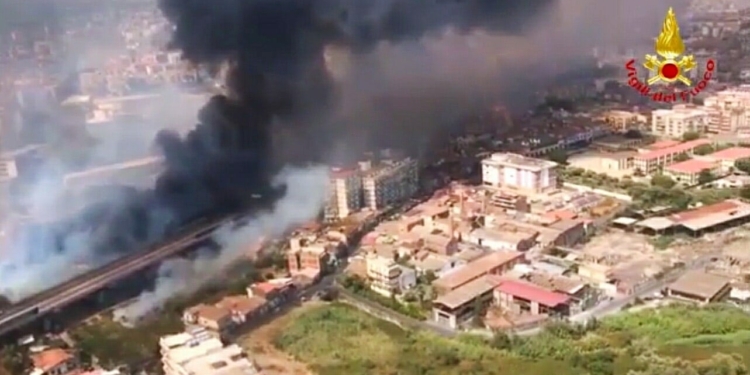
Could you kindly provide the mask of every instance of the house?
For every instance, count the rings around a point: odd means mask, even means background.
[[[53,348],[31,355],[31,359],[33,366],[32,375],[65,375],[72,374],[78,370],[79,370],[79,364],[77,359],[74,355],[63,349],[57,348]]]
[[[249,297],[263,298],[271,308],[273,308],[287,301],[295,296],[297,291],[296,286],[290,278],[281,278],[253,284],[247,288],[247,293]]]
[[[709,303],[719,301],[726,297],[730,294],[732,287],[729,279],[725,277],[700,271],[691,271],[682,276],[676,281],[667,287],[667,294],[671,297],[702,303]]]
[[[532,249],[540,232],[507,225],[498,226],[489,228],[478,228],[471,232],[468,237],[468,241],[477,245],[486,247],[493,250],[503,250],[524,251]]]
[[[476,317],[478,310],[478,306],[483,309],[490,305],[493,300],[493,291],[502,281],[501,277],[494,275],[484,275],[457,288],[439,297],[433,301],[433,320],[439,324],[454,329]]]
[[[197,325],[224,335],[231,329],[248,322],[255,318],[262,316],[295,296],[298,289],[293,278],[281,278],[253,284],[247,288],[247,295],[240,295],[226,296],[213,305],[201,304],[186,309],[183,315],[183,322],[187,325]]]
[[[423,275],[429,272],[433,273],[438,278],[445,276],[450,272],[466,265],[467,261],[460,258],[443,256],[438,254],[424,252],[418,254],[412,259],[411,263],[414,267],[418,275]]]
[[[490,253],[467,264],[467,265],[436,280],[432,284],[436,292],[440,295],[448,293],[481,277],[487,275],[500,275],[511,270],[516,265],[525,261],[525,257],[524,253],[513,251],[499,251]]]
[[[561,275],[554,275],[541,272],[532,272],[523,277],[528,281],[535,285],[570,297],[570,304],[572,313],[579,312],[590,307],[597,302],[597,291],[584,281]]]
[[[197,325],[211,330],[217,332],[226,332],[234,323],[233,317],[231,311],[225,308],[212,305],[200,304],[185,310],[183,314],[183,322],[187,325]]]
[[[547,314],[548,315],[568,316],[570,313],[570,305],[571,299],[569,296],[546,289],[524,281],[507,280],[499,284],[495,289],[494,295],[495,303],[501,307],[517,314],[526,313],[533,315]]]

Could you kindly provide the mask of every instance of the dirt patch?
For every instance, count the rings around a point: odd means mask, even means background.
[[[309,370],[305,364],[276,349],[273,343],[275,337],[298,316],[311,308],[321,305],[323,302],[309,302],[298,308],[293,309],[257,328],[239,340],[240,345],[248,351],[251,357],[255,360],[261,371],[265,375],[315,375],[315,373]]]

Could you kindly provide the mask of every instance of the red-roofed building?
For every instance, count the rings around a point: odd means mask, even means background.
[[[650,151],[658,150],[668,148],[679,145],[680,143],[679,141],[673,140],[662,140],[664,141],[659,141],[654,143],[647,146],[646,149]]]
[[[694,159],[684,161],[666,167],[664,171],[669,175],[677,182],[689,185],[695,185],[699,183],[699,177],[702,172],[705,171],[715,174],[719,172],[719,164],[709,161]]]
[[[495,288],[494,295],[495,302],[500,306],[516,313],[529,313],[535,315],[543,314],[569,316],[571,298],[569,296],[549,290],[527,282],[510,280],[503,282]]]
[[[649,174],[655,173],[660,167],[664,167],[675,163],[675,158],[682,154],[692,155],[696,148],[703,145],[710,144],[710,141],[703,139],[699,139],[678,144],[673,146],[640,153],[634,157],[634,167],[644,173]]]
[[[733,169],[736,161],[741,159],[750,158],[750,148],[744,147],[734,147],[718,151],[707,156],[708,159],[716,162],[720,164],[722,171],[726,173]]]
[[[435,292],[439,295],[443,295],[453,291],[469,283],[486,275],[501,275],[512,269],[517,264],[525,262],[525,253],[514,251],[496,251],[476,259],[457,270],[446,275],[432,282]]]
[[[65,375],[70,374],[78,370],[79,368],[78,362],[75,356],[65,350],[58,348],[53,348],[31,355],[31,359],[34,369],[33,373],[40,375]]]

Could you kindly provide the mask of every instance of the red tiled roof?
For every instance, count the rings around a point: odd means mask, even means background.
[[[701,160],[691,159],[693,160],[688,160],[671,165],[667,167],[667,170],[672,172],[692,174],[695,173],[699,173],[704,170],[709,170],[714,168],[715,164],[711,162]]]
[[[734,147],[726,149],[710,154],[709,156],[720,160],[736,160],[746,158],[750,158],[750,148],[744,147]]]
[[[55,367],[73,358],[71,354],[64,350],[59,348],[55,348],[53,349],[49,349],[37,354],[32,355],[31,358],[34,367],[43,371],[46,372]]]
[[[563,294],[557,293],[528,283],[513,281],[506,281],[497,286],[496,290],[502,293],[517,297],[541,304],[545,306],[552,307],[564,304],[570,301],[570,297]]]
[[[668,155],[673,154],[678,154],[687,152],[699,146],[706,144],[710,144],[709,140],[701,139],[686,142],[673,146],[659,149],[635,156],[636,159],[654,159]]]

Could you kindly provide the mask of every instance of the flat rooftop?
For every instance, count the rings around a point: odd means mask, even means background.
[[[481,161],[484,164],[513,167],[520,169],[539,171],[545,169],[556,167],[558,164],[554,162],[546,160],[527,157],[522,155],[509,153],[493,153],[490,157]]]
[[[676,292],[695,296],[706,299],[711,299],[721,292],[730,282],[728,278],[717,275],[711,274],[701,271],[689,271],[675,282],[669,286],[669,289]]]

